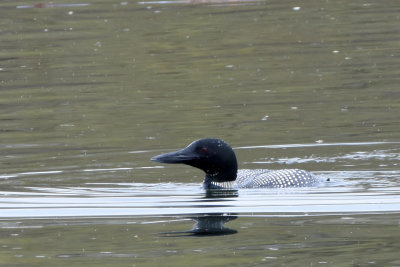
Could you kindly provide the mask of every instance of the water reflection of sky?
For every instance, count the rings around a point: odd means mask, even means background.
[[[320,143],[247,147],[236,147],[238,154],[249,153],[254,160],[242,163],[248,168],[256,167],[269,168],[270,164],[291,166],[292,162],[303,168],[313,163],[328,169],[324,171],[312,171],[317,175],[331,180],[317,187],[307,188],[220,190],[204,191],[201,186],[201,177],[196,177],[193,183],[174,182],[173,175],[185,176],[185,168],[177,168],[178,172],[171,172],[171,168],[156,165],[116,167],[102,166],[82,168],[47,170],[33,170],[29,172],[11,173],[2,174],[0,178],[3,182],[0,217],[31,217],[35,218],[46,217],[150,216],[156,216],[224,213],[256,216],[298,216],[324,214],[344,214],[400,212],[400,201],[398,194],[400,187],[400,171],[396,169],[400,155],[395,142],[341,143]],[[160,180],[172,182],[109,182],[128,171],[141,171],[143,175],[151,172],[151,181],[157,180],[160,175],[169,174]],[[147,158],[160,151],[134,151],[125,153]],[[297,157],[295,149],[312,148],[313,154],[309,156]],[[282,151],[291,158],[278,156],[267,158],[261,156],[272,152]],[[11,185],[21,182],[27,183],[32,180],[41,182],[20,187]],[[320,154],[317,148],[339,147],[337,154],[331,150],[322,150]],[[70,177],[79,177],[79,183],[69,183]],[[45,181],[65,181],[55,186]],[[103,177],[102,182],[97,182],[99,177]]]
[[[162,183],[156,184],[129,183],[119,184],[99,184],[91,183],[81,187],[57,188],[29,187],[27,192],[3,192],[1,218],[10,217],[97,216],[146,216],[215,213],[233,213],[274,216],[300,216],[318,214],[373,213],[400,212],[400,200],[397,194],[400,186],[384,187],[374,186],[363,180],[359,181],[342,177],[333,181],[324,186],[313,188],[277,189],[253,189],[229,190],[226,194],[220,193],[204,192],[199,184]],[[336,174],[330,173],[332,177],[342,175],[346,176],[345,173]]]

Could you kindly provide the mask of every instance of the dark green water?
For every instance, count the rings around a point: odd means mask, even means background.
[[[0,5],[0,223],[0,265],[5,266],[300,266],[399,266],[400,158],[400,77],[400,4],[396,1],[266,1],[242,2],[228,1],[179,3],[120,1],[103,0],[80,2],[42,2],[3,1]],[[221,138],[234,146],[241,168],[302,168],[331,179],[331,183],[315,188],[296,190],[243,190],[225,195],[207,195],[201,188],[202,172],[185,166],[164,166],[148,161],[154,155],[183,147],[195,139],[209,136]],[[223,230],[222,235],[195,235],[190,231],[198,218]]]
[[[331,216],[284,218],[243,217],[228,223],[229,227],[237,229],[239,234],[213,237],[207,236],[202,237],[185,235],[164,235],[156,232],[191,229],[192,223],[181,218],[143,218],[118,219],[28,220],[18,223],[13,221],[1,230],[1,234],[7,234],[3,239],[2,256],[2,264],[15,263],[30,266],[52,266],[57,265],[80,266],[185,266],[189,264],[195,266],[359,266],[397,266],[400,262],[396,255],[399,249],[398,219],[385,215],[356,215],[354,216]]]

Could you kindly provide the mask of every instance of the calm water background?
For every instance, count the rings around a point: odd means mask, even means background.
[[[400,210],[400,89],[400,4],[396,1],[197,1],[184,3],[119,1],[102,1],[70,2],[2,1],[0,5],[0,196],[0,266],[258,266],[399,266]],[[331,179],[330,183],[314,188],[279,190],[245,190],[208,194],[201,189],[202,173],[186,166],[164,166],[148,161],[151,156],[183,147],[193,140],[209,136],[222,138],[235,147],[241,168],[302,168]],[[219,230],[221,235],[199,235],[204,228]]]

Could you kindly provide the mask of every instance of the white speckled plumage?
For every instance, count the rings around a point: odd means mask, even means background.
[[[212,183],[212,188],[276,188],[299,187],[303,187],[312,186],[318,183],[319,179],[314,175],[306,171],[298,169],[285,169],[279,170],[257,169],[240,169],[238,171],[236,181],[230,182],[225,182],[221,183],[215,182]]]
[[[259,188],[266,187],[273,188],[296,187],[300,187],[309,186],[314,184],[318,182],[317,178],[313,175],[306,171],[297,169],[268,170],[262,169],[250,170],[245,169],[241,170],[238,170],[238,175],[236,181],[239,188]]]

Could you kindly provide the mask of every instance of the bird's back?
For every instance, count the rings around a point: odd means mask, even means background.
[[[316,184],[320,181],[316,176],[306,171],[297,169],[268,170],[266,169],[243,169],[238,171],[236,182],[238,188],[275,188],[298,187],[302,187],[311,186]]]

